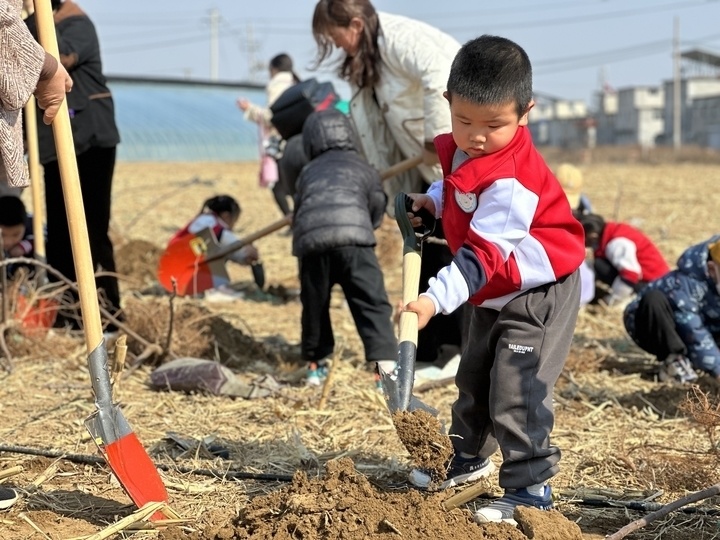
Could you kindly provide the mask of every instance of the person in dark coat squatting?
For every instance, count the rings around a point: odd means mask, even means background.
[[[710,374],[720,380],[720,234],[711,238],[688,248],[678,259],[676,269],[649,283],[634,301],[627,306],[624,313],[624,326],[634,342],[644,350],[656,356],[660,364],[659,380],[687,383],[697,379],[696,369]]]
[[[349,119],[339,111],[328,110],[312,113],[306,120],[302,131],[305,153],[310,161],[303,169],[296,186],[292,249],[299,262],[302,310],[301,355],[308,363],[307,384],[318,386],[327,373],[327,359],[333,354],[334,340],[329,310],[332,286],[337,283],[341,286],[363,344],[367,362],[377,362],[375,367],[390,373],[396,366],[397,343],[391,320],[392,308],[388,300],[383,277],[374,249],[376,242],[374,231],[382,222],[386,201],[378,172],[361,157],[357,150],[355,133]]]

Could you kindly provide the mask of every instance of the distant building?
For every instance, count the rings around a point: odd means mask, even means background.
[[[681,143],[704,146],[708,146],[709,134],[720,131],[720,122],[717,117],[717,111],[720,95],[720,79],[716,76],[695,76],[682,79],[680,83],[681,93],[680,103],[681,127]],[[662,142],[669,145],[673,143],[674,123],[674,81],[670,80],[664,83],[666,99],[664,110],[665,129],[662,138]],[[713,105],[716,109],[712,110]]]
[[[691,134],[694,144],[720,150],[720,94],[715,96],[695,99],[690,114],[690,124],[692,128]]]
[[[565,100],[536,93],[535,98],[536,102],[529,115],[529,126],[534,142],[539,145],[559,147],[568,149],[586,147],[588,142],[587,137],[587,105],[582,100]]]

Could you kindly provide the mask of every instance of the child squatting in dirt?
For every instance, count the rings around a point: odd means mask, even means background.
[[[404,309],[417,313],[420,329],[438,313],[451,313],[468,301],[473,306],[469,334],[455,380],[459,393],[452,407],[452,422],[449,432],[455,451],[443,488],[489,476],[495,468],[489,457],[499,448],[503,456],[498,478],[505,495],[474,513],[477,523],[513,521],[514,509],[519,505],[547,509],[553,507],[549,481],[558,471],[560,450],[549,442],[554,420],[552,392],[568,355],[579,309],[580,288],[579,269],[585,253],[582,225],[575,219],[561,186],[534,147],[527,126],[532,100],[532,68],[526,52],[515,43],[502,37],[484,35],[465,44],[454,58],[445,94],[451,110],[452,133],[436,136],[435,143],[445,179],[432,184],[426,194],[411,194],[414,213],[424,207],[443,222],[446,237],[454,257],[451,264],[441,269],[418,299],[407,304]],[[418,486],[427,486],[431,479],[425,471],[414,469],[409,480]],[[413,225],[420,226],[420,219],[410,212]]]

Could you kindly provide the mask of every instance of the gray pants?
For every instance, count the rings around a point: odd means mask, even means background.
[[[467,346],[462,355],[456,378],[459,395],[452,408],[452,422],[450,433],[456,451],[488,458],[500,447],[503,458],[498,482],[502,488],[522,488],[545,481],[557,474],[561,451],[549,442],[554,422],[553,403],[553,388],[564,366],[570,348],[579,308],[580,288],[579,271],[554,283],[531,289],[512,300],[499,311],[478,307],[473,307]]]

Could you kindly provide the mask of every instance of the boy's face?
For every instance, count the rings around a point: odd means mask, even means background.
[[[0,226],[4,250],[7,251],[16,246],[23,238],[25,234],[25,224],[17,224],[19,225],[8,226],[4,225]]]
[[[444,95],[450,104],[453,137],[457,146],[472,158],[479,157],[497,152],[507,146],[514,136],[519,126],[525,126],[528,122],[528,114],[535,102],[531,102],[522,116],[518,117],[515,103],[511,102],[501,105],[480,105],[455,96],[450,97],[446,91]]]

